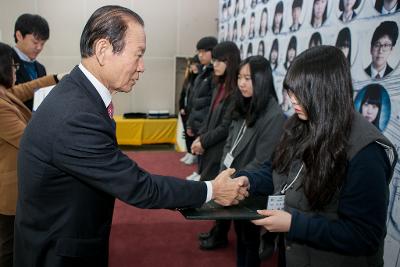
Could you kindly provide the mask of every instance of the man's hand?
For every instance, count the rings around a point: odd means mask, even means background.
[[[248,196],[248,189],[249,183],[247,177],[243,176],[233,179],[231,177],[235,171],[235,169],[227,169],[220,173],[215,179],[216,180],[211,181],[213,186],[213,198],[215,202],[221,205],[226,206],[238,204],[240,200],[242,200]]]
[[[273,232],[288,232],[290,228],[291,224],[291,218],[292,218],[291,214],[285,211],[279,210],[258,210],[257,212],[262,215],[267,216],[266,218],[252,221],[254,224],[259,225],[265,227],[268,231]]]

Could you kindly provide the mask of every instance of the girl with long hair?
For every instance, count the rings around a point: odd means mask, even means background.
[[[281,135],[285,118],[283,112],[279,106],[273,80],[272,72],[269,61],[261,56],[253,56],[243,60],[239,67],[237,84],[238,88],[235,92],[234,108],[232,114],[232,120],[222,159],[223,168],[231,167],[237,170],[246,169],[259,169],[264,161],[272,159],[272,154]],[[238,220],[234,222],[237,238],[237,266],[260,266],[259,252],[260,236],[260,228],[245,220]]]
[[[231,120],[231,105],[234,92],[236,88],[237,74],[237,69],[240,62],[240,53],[238,47],[234,42],[227,41],[222,42],[215,46],[212,52],[214,72],[214,87],[211,105],[205,125],[201,131],[199,136],[193,143],[191,149],[194,154],[198,155],[202,155],[199,165],[199,172],[202,181],[208,181],[213,179],[218,175],[220,168],[220,163]],[[199,234],[200,244],[200,248],[208,250],[226,246],[228,241],[227,235],[230,225],[230,221],[217,221],[214,227],[208,232]]]
[[[184,163],[187,162],[188,164],[194,162],[195,156],[191,154],[190,149],[193,142],[194,138],[186,133],[187,127],[186,123],[190,112],[191,106],[191,101],[190,101],[193,91],[193,87],[195,79],[199,72],[200,67],[200,63],[197,55],[187,59],[187,64],[186,66],[184,80],[180,96],[179,103],[179,110],[183,125],[184,129],[184,134],[187,153],[179,160]]]
[[[319,46],[307,50],[296,57],[284,79],[284,86],[288,91],[295,113],[286,123],[284,133],[276,149],[272,163],[272,175],[270,165],[266,163],[259,171],[245,173],[250,182],[250,193],[261,192],[269,194],[275,192],[273,196],[269,196],[269,200],[279,200],[282,204],[279,209],[257,211],[267,218],[253,221],[256,225],[261,225],[271,232],[285,232],[286,243],[280,252],[286,255],[286,266],[325,266],[383,266],[383,246],[386,229],[388,194],[388,185],[392,176],[397,157],[396,151],[392,143],[354,109],[352,80],[349,65],[343,54],[338,48],[331,46]]]

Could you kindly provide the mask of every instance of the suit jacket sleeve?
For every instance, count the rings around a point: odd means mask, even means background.
[[[34,80],[16,85],[9,89],[8,90],[14,94],[17,98],[24,102],[25,101],[33,98],[34,90],[43,87],[50,86],[56,84],[56,82],[53,75],[49,75]]]
[[[53,153],[54,165],[84,183],[96,189],[104,192],[132,205],[143,208],[166,208],[195,207],[201,206],[206,201],[207,188],[204,182],[191,182],[176,178],[149,174],[119,150],[116,144],[114,130],[107,118],[100,114],[83,112],[66,117],[62,126],[63,130],[53,145]]]

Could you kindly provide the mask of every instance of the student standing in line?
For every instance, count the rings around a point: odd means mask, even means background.
[[[232,122],[229,131],[229,135],[225,145],[221,165],[221,169],[233,167],[237,170],[246,169],[258,169],[266,159],[272,160],[272,155],[276,145],[279,141],[283,128],[285,117],[278,103],[273,80],[272,72],[269,61],[261,56],[253,56],[246,59],[240,63],[237,83],[238,89],[235,93],[235,97],[234,108],[232,114]],[[234,222],[237,239],[237,266],[260,266],[259,252],[260,236],[260,228],[249,221],[245,220],[238,220]],[[226,237],[226,232],[221,231],[221,239]]]
[[[199,165],[199,173],[202,181],[206,181],[214,179],[218,174],[220,169],[221,159],[225,142],[228,136],[231,120],[232,102],[234,93],[237,87],[237,71],[240,61],[240,53],[236,44],[232,42],[221,42],[212,50],[215,83],[211,105],[206,122],[200,133],[199,137],[193,142],[192,149],[192,153],[198,155],[202,155],[202,159]],[[200,248],[208,250],[226,246],[228,240],[218,238],[220,225],[225,223],[225,221],[217,221],[214,227],[208,232],[199,234],[200,244]]]

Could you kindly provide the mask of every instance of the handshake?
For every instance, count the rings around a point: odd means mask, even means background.
[[[249,182],[247,177],[243,176],[236,178],[232,179],[231,176],[235,173],[235,169],[230,168],[223,171],[211,182],[213,187],[213,192],[212,199],[217,203],[223,206],[228,206],[237,204],[242,200],[249,195],[248,191],[249,187]]]

